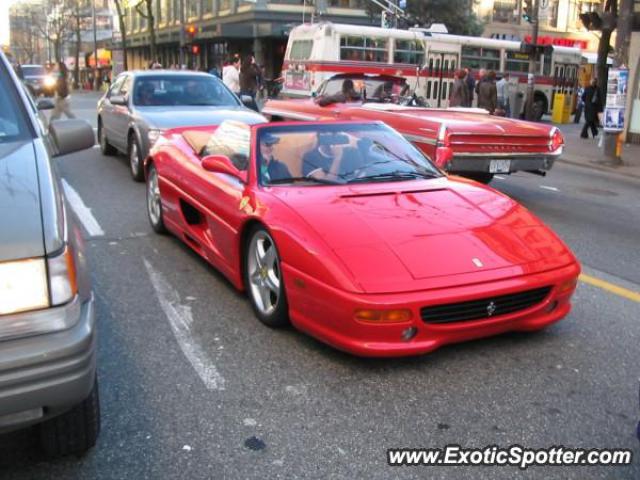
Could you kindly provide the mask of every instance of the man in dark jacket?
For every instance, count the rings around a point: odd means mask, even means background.
[[[248,55],[245,59],[241,66],[239,75],[240,87],[240,94],[251,96],[253,105],[250,107],[256,111],[259,111],[256,101],[256,96],[258,89],[258,84],[260,73],[255,61],[255,57],[252,55]]]
[[[495,82],[496,77],[495,72],[491,71],[483,77],[478,84],[477,87],[478,98],[477,103],[478,108],[485,108],[491,115],[495,112],[497,105],[497,90]]]
[[[470,68],[465,68],[466,75],[465,80],[467,87],[468,93],[469,93],[468,97],[467,104],[462,106],[471,107],[473,103],[474,94],[476,82],[473,72]]]
[[[588,138],[588,131],[590,127],[594,139],[598,133],[598,114],[602,112],[603,106],[601,99],[601,95],[597,84],[597,80],[595,78],[591,80],[591,84],[584,91],[581,98],[584,105],[584,112],[586,121],[582,130],[581,135],[582,138]]]
[[[466,72],[463,70],[458,70],[455,74],[455,80],[450,91],[449,107],[466,107],[470,106],[470,94],[468,90],[466,79]]]

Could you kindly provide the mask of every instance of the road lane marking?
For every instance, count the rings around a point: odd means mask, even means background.
[[[542,189],[548,190],[551,191],[558,192],[559,190],[558,188],[544,185],[542,185],[538,186]]]
[[[90,208],[87,207],[78,193],[69,185],[67,181],[63,179],[62,182],[66,197],[72,209],[81,222],[85,230],[92,237],[103,236],[104,232],[100,225],[92,213]]]
[[[505,177],[497,175],[494,175],[494,178],[497,179],[501,180],[505,180]]]
[[[179,294],[169,283],[161,273],[157,272],[147,260],[143,259],[146,268],[160,304],[168,320],[175,337],[183,353],[203,382],[208,390],[225,390],[225,380],[206,353],[193,337],[191,330],[193,323],[193,318],[190,306],[181,304]]]
[[[640,303],[640,292],[636,292],[595,277],[582,273],[579,278],[583,282],[610,292],[633,301]]]

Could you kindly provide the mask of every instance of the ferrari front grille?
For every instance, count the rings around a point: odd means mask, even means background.
[[[421,318],[426,323],[437,324],[486,319],[517,312],[534,306],[542,302],[551,291],[551,287],[544,287],[535,289],[504,295],[457,303],[422,307],[421,312]]]

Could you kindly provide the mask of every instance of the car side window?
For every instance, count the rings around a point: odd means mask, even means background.
[[[108,98],[110,98],[115,95],[117,95],[126,77],[126,75],[121,75],[114,81],[110,89],[108,94]]]
[[[128,75],[125,78],[124,82],[120,90],[119,95],[126,97],[128,96],[131,90],[132,81],[132,77]]]
[[[203,157],[210,155],[226,155],[239,171],[245,171],[248,169],[250,149],[250,130],[246,125],[230,120],[226,120],[219,126],[210,138],[202,153]]]

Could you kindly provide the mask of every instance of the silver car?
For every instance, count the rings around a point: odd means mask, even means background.
[[[225,120],[234,119],[249,124],[261,123],[267,121],[263,116],[247,108],[243,104],[252,102],[251,97],[243,98],[242,102],[215,76],[199,72],[150,70],[144,71],[124,72],[116,78],[111,87],[98,103],[98,137],[102,153],[106,155],[112,155],[119,151],[128,155],[132,177],[137,181],[144,180],[143,163],[150,149],[165,129],[186,126],[216,125]]]
[[[53,108],[53,101],[43,98],[35,105],[0,51],[0,375],[0,376],[0,433],[37,424],[41,444],[48,455],[81,454],[95,444],[100,426],[98,391],[96,372],[96,331],[93,296],[81,236],[64,198],[62,186],[50,157],[91,147],[95,141],[91,125],[81,120],[55,121],[47,134],[36,110]]]

